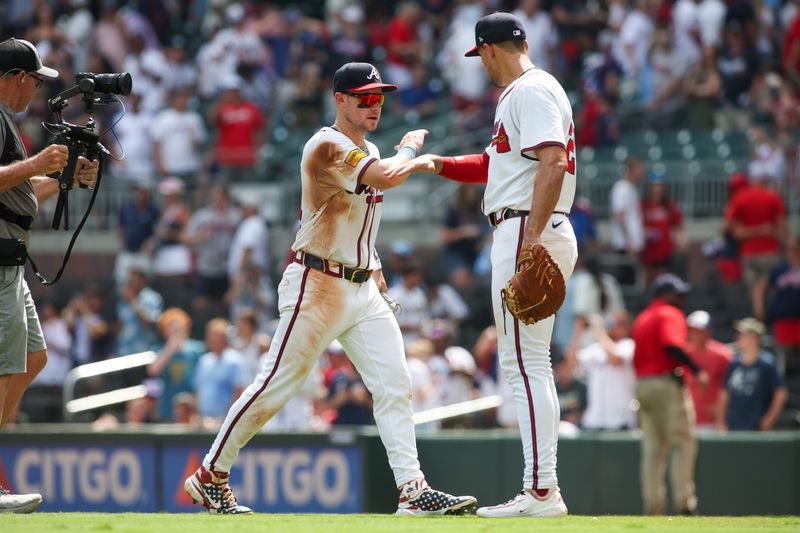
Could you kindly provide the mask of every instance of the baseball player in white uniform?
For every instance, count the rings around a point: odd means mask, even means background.
[[[484,211],[494,229],[491,259],[493,307],[498,336],[498,348],[501,367],[515,398],[525,461],[522,491],[508,503],[478,509],[477,514],[484,517],[563,516],[567,513],[556,478],[556,457],[559,420],[559,407],[549,356],[554,317],[529,325],[522,324],[506,311],[500,292],[515,272],[517,257],[524,246],[539,243],[545,246],[560,268],[565,279],[571,275],[577,258],[576,239],[568,217],[575,195],[575,148],[571,105],[563,89],[554,77],[533,65],[528,57],[524,29],[519,19],[509,13],[494,13],[480,19],[476,25],[476,46],[465,55],[480,57],[486,72],[493,84],[504,89],[497,106],[491,143],[482,154],[448,157],[426,154],[389,172],[390,177],[413,171],[428,171],[461,182],[486,183]]]
[[[398,87],[382,83],[376,67],[366,63],[347,63],[335,73],[333,87],[338,112],[334,125],[320,129],[305,145],[301,164],[302,190],[301,226],[293,245],[294,261],[287,267],[278,288],[280,321],[260,374],[232,406],[201,467],[184,482],[187,493],[214,514],[248,514],[252,510],[237,503],[228,485],[229,472],[240,450],[261,427],[300,389],[309,371],[326,347],[335,339],[341,343],[373,397],[374,415],[400,494],[397,514],[422,515],[462,512],[477,502],[472,496],[454,497],[428,487],[418,461],[412,412],[412,390],[399,325],[381,293],[387,291],[375,245],[381,214],[383,191],[401,184],[408,174],[387,178],[384,172],[415,157],[428,131],[418,129],[403,136],[397,156],[381,160],[377,146],[366,140],[365,133],[377,129],[385,93]]]

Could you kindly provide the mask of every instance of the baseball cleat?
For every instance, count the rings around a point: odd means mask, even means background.
[[[466,514],[472,510],[477,502],[476,498],[469,496],[454,496],[432,489],[423,478],[406,483],[401,487],[398,508],[395,514],[402,516],[426,516]]]
[[[184,488],[195,504],[201,504],[208,510],[209,514],[252,514],[252,509],[239,505],[228,484],[229,474],[210,471],[201,466],[195,473],[185,480]]]
[[[6,489],[0,486],[0,513],[11,513],[22,514],[31,513],[42,503],[42,496],[39,494],[12,494]]]
[[[539,517],[562,517],[567,515],[568,511],[558,487],[542,489],[535,495],[527,490],[522,491],[506,503],[489,507],[482,507],[477,510],[477,516],[487,518]]]

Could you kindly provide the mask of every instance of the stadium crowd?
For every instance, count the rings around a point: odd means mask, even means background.
[[[112,125],[127,155],[111,172],[130,186],[130,200],[118,215],[119,250],[112,282],[89,286],[65,300],[39,302],[50,360],[23,400],[20,421],[61,421],[63,379],[73,366],[153,349],[159,357],[140,374],[86,383],[86,394],[144,382],[147,396],[129,403],[118,419],[130,423],[169,422],[214,426],[257,372],[276,316],[275,276],[286,260],[270,251],[269,228],[251,197],[231,198],[230,183],[255,181],[274,126],[317,127],[329,120],[331,75],[343,62],[365,60],[380,64],[387,80],[404,88],[386,113],[427,115],[442,103],[459,113],[458,129],[482,128],[497,98],[477,62],[461,57],[472,44],[475,20],[494,9],[513,10],[525,22],[533,63],[556,74],[574,97],[578,146],[614,146],[625,128],[676,128],[749,130],[752,148],[748,170],[730,177],[728,206],[718,206],[724,221],[719,240],[706,247],[728,294],[750,294],[746,310],[725,319],[697,305],[688,305],[686,350],[711,379],[703,385],[687,374],[698,426],[713,429],[763,429],[800,423],[777,417],[788,395],[784,376],[800,367],[800,243],[789,235],[785,191],[797,185],[800,102],[800,3],[795,1],[694,0],[446,1],[389,2],[333,0],[281,7],[279,2],[68,0],[10,0],[0,10],[2,35],[28,38],[62,77],[20,119],[32,152],[48,141],[39,123],[48,117],[46,99],[74,83],[75,72],[131,72],[135,85],[123,119],[106,107],[94,115],[103,130]],[[570,216],[583,252],[559,314],[551,352],[565,431],[635,428],[632,322],[644,305],[643,297],[624,293],[626,275],[610,268],[603,256],[622,255],[651,282],[665,272],[683,273],[691,249],[680,208],[665,195],[665,176],[634,155],[625,162],[626,173],[610,192],[612,242],[600,242],[590,204],[579,197]],[[403,306],[398,318],[403,332],[417,411],[497,393],[509,399],[506,382],[499,374],[488,287],[491,231],[480,211],[481,189],[466,185],[456,192],[442,221],[440,250],[421,250],[402,240],[381,249],[390,295]],[[330,345],[301,392],[266,428],[322,431],[336,424],[371,424],[370,396],[339,344]],[[445,426],[496,427],[516,424],[512,400],[495,410],[444,422]],[[100,428],[117,423],[118,417],[106,413],[94,421]],[[86,120],[77,105],[64,113],[68,121]]]

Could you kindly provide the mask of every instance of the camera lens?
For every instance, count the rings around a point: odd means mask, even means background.
[[[111,74],[98,74],[94,75],[95,87],[95,91],[110,94],[118,94],[126,96],[131,93],[132,85],[132,79],[130,73],[115,73]]]

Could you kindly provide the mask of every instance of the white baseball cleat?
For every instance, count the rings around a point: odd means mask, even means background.
[[[6,489],[0,486],[0,513],[15,513],[20,514],[31,513],[42,503],[42,496],[39,494],[12,494]]]
[[[553,488],[540,490],[540,494],[534,495],[527,490],[523,490],[511,500],[503,504],[489,507],[482,507],[477,510],[478,517],[491,518],[538,517],[563,517],[569,513],[557,486]],[[542,493],[546,490],[546,495]]]
[[[405,516],[429,516],[466,514],[473,510],[477,500],[471,496],[454,496],[431,488],[423,478],[406,483],[400,487],[400,496],[396,515]]]

